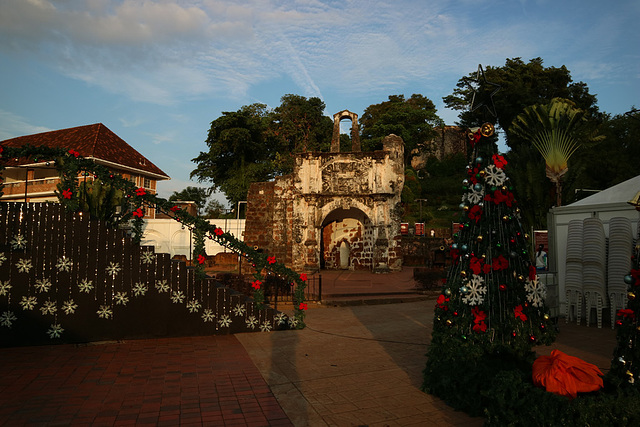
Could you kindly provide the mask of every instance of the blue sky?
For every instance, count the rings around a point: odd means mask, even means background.
[[[390,1],[344,0],[173,0],[1,0],[0,5],[0,140],[22,135],[102,122],[173,178],[159,185],[162,198],[197,182],[189,181],[189,174],[196,166],[190,160],[206,149],[205,141],[210,122],[226,112],[257,102],[276,107],[285,93],[321,97],[327,106],[327,116],[346,108],[360,115],[367,106],[385,101],[389,95],[419,93],[433,100],[447,125],[456,122],[458,113],[445,109],[441,98],[452,93],[458,80],[479,66],[503,66],[506,58],[543,58],[545,66],[567,66],[574,81],[583,81],[597,97],[600,109],[615,116],[640,106],[640,3],[636,0],[459,0],[398,0]]]

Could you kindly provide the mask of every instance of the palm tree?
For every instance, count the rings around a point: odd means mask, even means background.
[[[547,104],[538,104],[527,107],[514,119],[509,132],[530,141],[533,146],[541,153],[546,163],[546,175],[556,186],[556,205],[561,207],[562,195],[562,178],[568,170],[568,161],[578,148],[586,143],[601,140],[605,137],[588,131],[586,112],[576,107],[572,101],[561,98],[554,98]]]

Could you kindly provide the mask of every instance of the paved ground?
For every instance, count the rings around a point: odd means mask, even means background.
[[[439,400],[419,391],[432,322],[434,301],[403,293],[383,298],[384,288],[406,287],[401,274],[370,276],[335,274],[333,295],[342,294],[330,304],[310,304],[307,319],[308,326],[305,330],[204,337],[146,340],[76,347],[70,345],[0,349],[0,425],[148,425],[353,426],[468,426],[481,425],[483,421],[452,410]],[[609,328],[578,326],[561,322],[559,340],[550,348],[538,348],[539,354],[549,354],[553,347],[595,364],[607,372],[615,341],[615,333]],[[364,288],[371,279],[380,282],[366,298],[348,289],[350,279],[361,283],[350,283]],[[373,301],[387,304],[369,305]]]

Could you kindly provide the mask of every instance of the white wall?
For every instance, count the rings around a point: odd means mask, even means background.
[[[190,231],[180,223],[172,219],[150,219],[145,221],[145,225],[143,237],[140,245],[151,246],[155,246],[155,253],[169,253],[172,257],[175,255],[184,255],[191,259],[190,252],[193,247],[192,237],[190,235]],[[240,240],[244,240],[245,219],[213,219],[208,222],[232,234]],[[205,239],[205,250],[208,255],[214,255],[220,252],[230,251],[209,239]]]

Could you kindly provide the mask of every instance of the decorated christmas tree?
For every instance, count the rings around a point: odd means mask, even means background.
[[[436,303],[433,331],[424,376],[424,390],[441,397],[453,406],[471,413],[482,413],[482,391],[487,384],[495,379],[497,373],[511,366],[529,372],[534,355],[530,348],[536,345],[552,343],[555,335],[555,326],[549,316],[545,305],[546,287],[538,279],[530,251],[529,235],[524,231],[520,221],[520,213],[507,172],[508,168],[506,159],[497,153],[493,125],[487,123],[468,134],[472,150],[471,161],[467,168],[468,178],[463,181],[463,189],[461,221],[450,248],[452,263],[446,281]]]
[[[629,286],[627,295],[628,299],[627,308],[618,311],[616,321],[617,333],[616,337],[617,343],[614,353],[609,376],[618,381],[622,384],[637,388],[640,387],[640,323],[639,319],[640,315],[640,260],[639,258],[640,246],[636,246],[633,259],[634,267],[624,279],[625,283]]]

